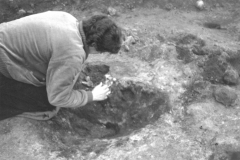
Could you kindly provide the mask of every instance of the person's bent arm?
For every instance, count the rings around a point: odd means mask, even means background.
[[[101,83],[95,87],[92,91],[78,90],[74,90],[73,88],[79,76],[80,72],[79,65],[77,65],[78,69],[73,65],[75,63],[65,62],[56,62],[50,64],[48,70],[47,83],[47,87],[48,99],[50,103],[51,104],[58,107],[78,107],[86,105],[88,102],[105,100],[110,92],[109,87],[106,85],[102,85],[102,83]]]
[[[50,103],[51,104],[58,107],[78,107],[83,106],[89,102],[93,101],[93,96],[91,91],[79,90],[75,90],[73,89],[74,85],[76,82],[80,73],[81,69],[78,68],[82,66],[80,64],[75,66],[76,62],[71,62],[69,61],[65,62],[62,61],[58,62],[51,62],[48,67],[47,76],[47,87],[48,99]]]

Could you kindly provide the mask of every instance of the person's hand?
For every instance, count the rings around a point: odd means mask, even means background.
[[[103,85],[101,81],[101,83],[95,87],[92,91],[93,97],[93,101],[101,101],[107,99],[107,97],[110,93],[109,87],[107,85]]]

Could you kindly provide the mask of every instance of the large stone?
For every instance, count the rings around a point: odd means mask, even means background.
[[[228,63],[231,64],[232,67],[236,70],[237,70],[238,73],[240,73],[240,50],[236,51],[234,51],[231,53],[228,54],[233,56],[228,57],[227,60]]]
[[[178,56],[177,58],[181,60],[186,64],[191,62],[197,58],[197,56],[204,55],[208,54],[207,53],[203,48],[206,44],[205,45],[205,41],[204,41],[195,35],[189,34],[185,34],[187,35],[181,35],[179,39],[177,41],[176,46],[176,50],[178,54]]]
[[[180,60],[182,60],[184,64],[187,64],[191,62],[195,59],[193,54],[192,54],[190,49],[188,47],[180,46],[176,46],[176,50],[178,54],[177,58]]]
[[[214,96],[216,101],[222,104],[227,107],[230,107],[234,105],[238,97],[236,93],[234,92],[235,91],[227,87],[218,87],[220,88],[216,88],[214,92]]]
[[[204,40],[201,39],[195,35],[191,34],[184,34],[182,35],[181,35],[177,42],[177,45],[189,45],[193,46],[193,45],[202,47],[206,45]]]
[[[230,69],[227,69],[223,77],[224,82],[227,84],[232,85],[236,85],[238,83],[239,75],[237,71],[232,68],[228,68]]]
[[[225,83],[223,81],[223,77],[228,67],[228,63],[223,60],[220,55],[222,53],[218,54],[214,54],[216,53],[212,54],[207,58],[209,59],[205,61],[203,65],[203,70],[202,75],[204,80],[209,81],[212,83],[216,84],[220,83],[221,84]]]

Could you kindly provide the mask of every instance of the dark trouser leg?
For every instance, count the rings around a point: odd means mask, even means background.
[[[32,85],[20,82],[7,78],[1,74],[0,75],[0,120],[2,120],[8,118],[28,112],[32,113],[39,112],[43,112],[56,110],[56,107],[50,105],[47,98],[46,87],[36,87]]]

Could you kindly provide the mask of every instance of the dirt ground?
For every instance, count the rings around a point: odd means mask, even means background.
[[[86,160],[151,160],[240,160],[240,92],[239,88],[240,58],[240,1],[231,1],[227,3],[223,0],[215,1],[205,1],[205,7],[202,11],[194,7],[195,1],[168,1],[152,0],[113,1],[101,0],[95,1],[73,0],[65,1],[59,0],[55,1],[21,0],[0,0],[0,21],[5,22],[28,15],[49,10],[59,10],[68,12],[80,19],[94,14],[103,13],[108,14],[123,28],[126,39],[125,44],[118,55],[112,55],[102,54],[89,56],[88,64],[102,64],[110,66],[110,72],[122,85],[130,81],[135,84],[140,83],[154,88],[167,95],[168,102],[171,109],[165,112],[156,120],[125,134],[112,137],[99,136],[100,128],[90,128],[92,137],[87,136],[83,137],[75,135],[71,130],[63,130],[71,117],[63,112],[53,119],[45,122],[36,121],[19,117],[8,119],[0,122],[0,160],[77,160],[81,159]],[[207,23],[219,24],[220,28],[207,28]],[[113,10],[108,10],[110,5]]]

